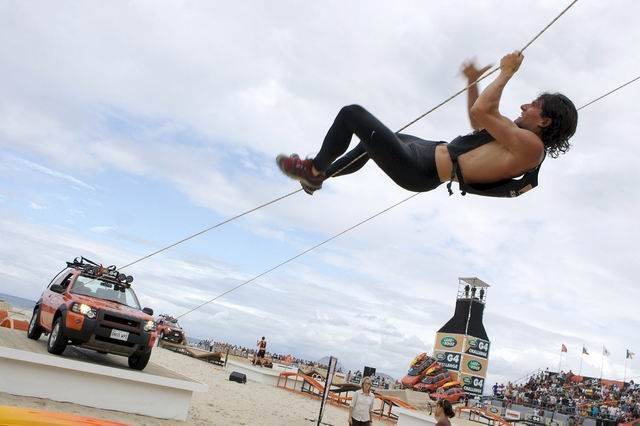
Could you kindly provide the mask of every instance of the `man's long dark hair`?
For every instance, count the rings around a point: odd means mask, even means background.
[[[544,93],[538,97],[542,102],[542,117],[551,119],[551,123],[547,126],[542,128],[541,138],[544,144],[547,154],[553,158],[557,158],[561,154],[566,153],[571,147],[569,140],[574,134],[576,130],[578,119],[578,114],[573,102],[563,95],[559,93]]]

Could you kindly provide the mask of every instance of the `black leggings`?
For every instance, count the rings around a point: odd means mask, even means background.
[[[437,171],[435,159],[435,146],[442,142],[425,141],[409,135],[396,134],[388,128],[360,105],[351,105],[342,108],[325,136],[320,152],[313,160],[314,167],[320,171],[324,171],[326,176],[339,176],[352,173],[362,168],[370,157],[398,185],[410,191],[419,192],[430,191],[441,184]],[[353,134],[357,135],[361,141],[355,148],[343,156],[349,146]],[[365,154],[355,161],[361,154]]]

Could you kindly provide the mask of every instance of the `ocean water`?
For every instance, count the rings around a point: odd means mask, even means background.
[[[36,301],[27,299],[2,293],[0,293],[0,300],[4,300],[4,301],[9,303],[13,306],[20,309],[30,309],[35,305]]]

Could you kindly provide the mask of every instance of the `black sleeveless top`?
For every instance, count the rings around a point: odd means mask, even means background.
[[[453,180],[457,177],[462,195],[466,195],[466,193],[494,197],[516,197],[531,189],[535,188],[538,184],[538,173],[542,163],[535,168],[526,172],[518,179],[506,179],[493,183],[484,183],[468,184],[464,182],[462,171],[458,162],[458,157],[465,153],[491,142],[495,140],[486,130],[481,130],[463,136],[459,136],[446,145],[453,164],[451,179],[447,186],[450,195],[454,194],[451,188]]]

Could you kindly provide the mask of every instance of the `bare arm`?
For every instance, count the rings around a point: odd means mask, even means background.
[[[479,69],[476,66],[475,62],[473,60],[469,60],[462,64],[461,72],[467,78],[467,85],[471,85],[467,91],[467,109],[471,126],[473,129],[477,130],[481,128],[471,114],[471,109],[479,96],[479,90],[477,84],[472,84],[489,69],[491,68],[491,64]]]
[[[521,52],[515,52],[502,57],[499,75],[482,93],[471,108],[470,113],[476,123],[486,130],[502,145],[520,159],[540,156],[543,148],[537,136],[532,132],[520,128],[512,121],[500,113],[499,106],[503,90],[518,69],[523,59]]]

